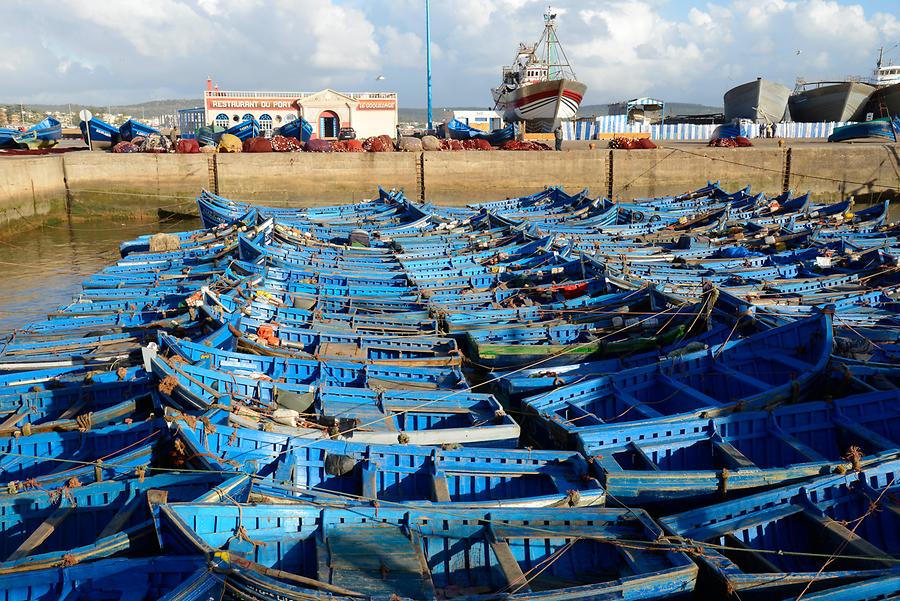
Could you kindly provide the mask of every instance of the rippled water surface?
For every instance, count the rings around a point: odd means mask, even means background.
[[[81,282],[88,276],[115,262],[119,257],[120,242],[148,233],[188,230],[199,228],[199,220],[191,219],[171,222],[118,223],[106,221],[70,224],[64,222],[0,240],[0,333],[6,333],[31,321],[42,318],[60,306],[69,302],[80,292]]]

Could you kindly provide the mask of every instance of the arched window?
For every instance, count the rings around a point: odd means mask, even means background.
[[[227,128],[229,125],[229,118],[227,114],[221,113],[215,117],[214,122],[215,125],[220,127]]]
[[[261,135],[265,137],[269,137],[272,131],[273,127],[273,122],[272,117],[268,114],[264,114],[259,117],[260,131]]]
[[[251,114],[249,113],[245,113],[241,119],[243,121],[245,121],[253,119],[255,117]]]

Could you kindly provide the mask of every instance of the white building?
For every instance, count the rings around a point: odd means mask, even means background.
[[[492,110],[455,110],[453,113],[453,118],[473,128],[488,132],[493,130],[502,128],[504,125],[502,116],[499,112]]]
[[[393,137],[396,133],[398,118],[397,94],[390,92],[371,92],[343,93],[328,89],[316,92],[222,91],[213,88],[209,79],[204,96],[205,121],[207,125],[216,124],[227,128],[251,117],[258,121],[263,135],[270,136],[273,130],[301,116],[313,127],[313,137],[336,138],[341,127],[353,127],[358,138],[387,134]]]

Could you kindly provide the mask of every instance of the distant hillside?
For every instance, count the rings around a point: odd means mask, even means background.
[[[143,113],[147,115],[161,115],[172,114],[179,109],[190,108],[202,106],[202,99],[166,99],[126,105],[108,105],[109,112],[135,115]],[[107,105],[74,103],[54,104],[31,104],[25,103],[25,109],[37,112],[66,112],[70,110],[76,111],[86,107],[93,112],[107,112]],[[18,111],[19,103],[4,103],[0,102],[0,106],[6,106]]]

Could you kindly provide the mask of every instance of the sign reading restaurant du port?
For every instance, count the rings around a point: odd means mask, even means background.
[[[206,98],[207,109],[290,109],[296,107],[296,101],[280,98]],[[356,106],[357,110],[396,110],[396,99],[359,99]]]
[[[253,99],[243,98],[206,98],[207,108],[212,109],[266,109],[270,108],[281,109],[289,109],[295,106],[294,101],[282,98],[257,98]]]

